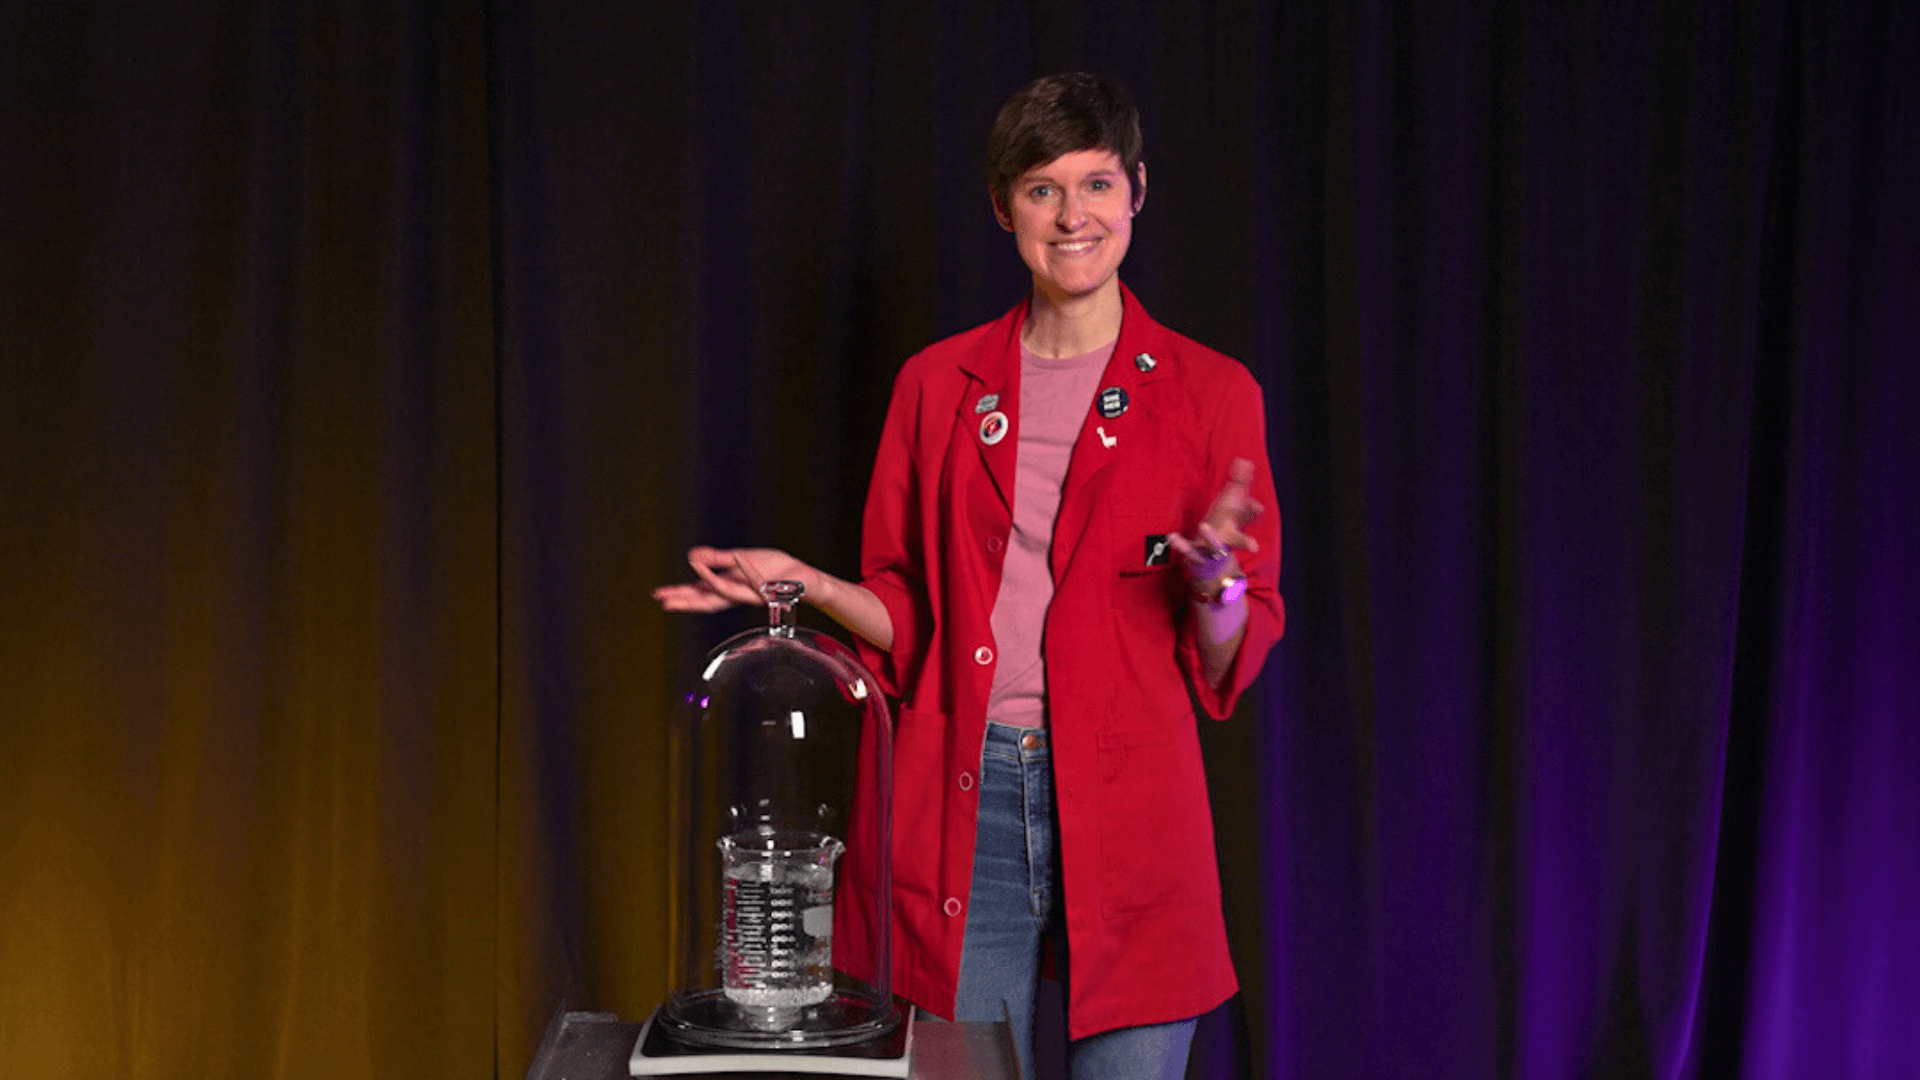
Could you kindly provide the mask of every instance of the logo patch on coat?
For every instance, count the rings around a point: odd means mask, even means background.
[[[1169,534],[1153,534],[1145,537],[1145,565],[1149,566],[1164,565],[1170,562],[1171,556],[1171,549],[1169,539]]]

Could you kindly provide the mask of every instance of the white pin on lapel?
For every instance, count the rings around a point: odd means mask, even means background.
[[[1105,433],[1103,425],[1095,429],[1105,448],[1113,448],[1117,443],[1117,436],[1110,436]]]
[[[997,410],[983,417],[979,427],[979,436],[983,444],[990,447],[996,445],[1004,439],[1010,427],[1009,419],[1005,413]]]

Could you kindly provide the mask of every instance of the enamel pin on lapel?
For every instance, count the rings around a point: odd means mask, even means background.
[[[1157,365],[1157,361],[1150,353],[1142,352],[1137,354],[1134,361],[1138,370],[1144,373],[1152,371]]]
[[[989,393],[980,398],[975,407],[976,415],[984,414],[995,409],[999,402],[999,395],[995,393]]]
[[[979,427],[979,437],[985,446],[994,446],[1006,436],[1009,426],[1008,418],[1005,413],[997,410],[986,415],[982,420]]]

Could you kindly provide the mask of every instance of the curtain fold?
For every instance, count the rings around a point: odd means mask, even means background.
[[[12,5],[4,17],[5,120],[4,459],[4,647],[0,649],[0,1071],[12,1075],[478,1075],[494,1070],[496,642],[489,208],[482,26],[446,24],[431,5],[319,11],[283,4],[225,13],[184,4],[137,8]]]

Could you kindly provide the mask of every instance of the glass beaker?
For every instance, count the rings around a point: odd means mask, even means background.
[[[723,872],[721,962],[725,997],[736,1004],[751,1025],[764,1031],[783,1031],[791,1027],[801,1008],[822,1003],[833,993],[832,941],[835,862],[845,848],[841,841],[821,833],[758,828],[719,839]]]

